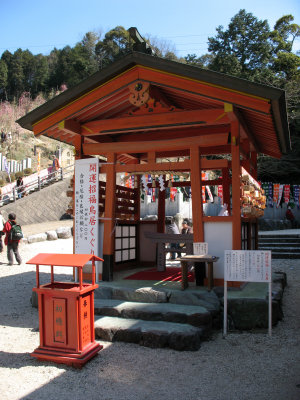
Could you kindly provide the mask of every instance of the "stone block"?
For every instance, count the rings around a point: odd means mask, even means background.
[[[112,299],[119,299],[136,302],[152,303],[164,303],[168,301],[167,292],[157,291],[150,287],[145,287],[137,289],[128,289],[124,290],[124,288],[112,288]]]
[[[71,228],[69,227],[62,227],[57,229],[56,230],[56,231],[58,238],[63,239],[67,239],[71,237],[72,236],[71,233]]]
[[[52,231],[47,231],[46,234],[47,236],[47,240],[57,240],[58,238],[58,236],[55,230],[50,230]]]
[[[47,234],[45,233],[41,233],[37,234],[28,236],[27,240],[29,244],[32,243],[39,242],[47,240]]]

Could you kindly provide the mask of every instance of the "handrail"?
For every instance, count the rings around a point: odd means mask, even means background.
[[[54,183],[59,180],[63,180],[67,176],[74,173],[74,164],[73,164],[64,168],[60,168],[56,171],[52,171],[52,166],[39,172],[41,174],[35,173],[30,175],[23,178],[23,186],[16,187],[16,181],[1,188],[0,201],[0,207],[18,199],[28,195],[33,192],[38,191],[50,184]]]

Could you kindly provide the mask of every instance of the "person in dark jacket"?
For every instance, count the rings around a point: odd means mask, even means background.
[[[172,217],[168,217],[165,222],[166,224],[166,233],[173,234],[180,234],[177,224],[175,223],[175,219]],[[180,248],[179,243],[172,243],[171,242],[170,247],[172,250],[176,250]],[[175,260],[176,258],[176,252],[170,252],[170,258],[171,260]],[[180,257],[181,252],[178,252],[178,256]]]
[[[5,223],[3,231],[6,234],[4,242],[6,246],[7,244],[7,251],[8,265],[13,265],[13,253],[15,256],[17,263],[18,261],[19,266],[22,262],[19,252],[18,248],[19,244],[19,240],[10,240],[10,232],[12,228],[12,226],[16,224],[16,216],[13,212],[8,215],[8,221]]]
[[[193,234],[193,230],[188,220],[183,220],[182,225],[181,234]]]

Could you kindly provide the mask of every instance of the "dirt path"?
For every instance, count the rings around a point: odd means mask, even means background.
[[[300,301],[300,260],[274,260],[273,269],[286,271],[288,275],[288,286],[285,291],[283,308],[285,317],[273,330],[273,335],[270,339],[266,333],[231,333],[223,340],[221,331],[215,334],[213,340],[204,343],[198,352],[179,352],[168,349],[150,349],[133,344],[101,342],[104,346],[103,350],[80,371],[66,366],[37,361],[28,355],[39,345],[38,320],[38,311],[31,307],[29,300],[32,288],[35,284],[35,268],[24,263],[39,252],[72,253],[72,239],[61,240],[22,245],[20,250],[23,258],[23,265],[6,266],[6,254],[0,254],[0,288],[1,292],[0,315],[0,400],[28,399],[33,400],[81,399],[122,400],[172,400],[176,399],[195,400],[294,400],[300,399],[300,370],[299,341],[300,321],[299,317]],[[42,283],[50,280],[50,272],[46,266],[42,276]],[[56,270],[60,279],[71,279],[70,272],[66,275],[59,275],[65,272],[64,268]]]

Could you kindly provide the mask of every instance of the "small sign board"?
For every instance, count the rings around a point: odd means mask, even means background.
[[[208,254],[208,243],[204,242],[194,242],[193,245],[193,254],[196,255],[204,255]]]
[[[225,264],[224,279],[227,281],[260,282],[271,282],[271,251],[235,250],[225,250]]]
[[[224,336],[227,332],[227,281],[256,282],[268,283],[269,289],[269,305],[268,310],[269,320],[269,334],[271,337],[272,325],[272,281],[271,258],[271,251],[247,250],[225,250],[224,269]]]

